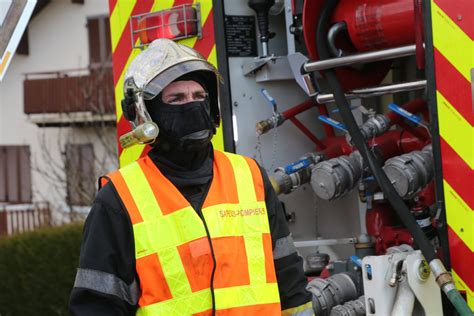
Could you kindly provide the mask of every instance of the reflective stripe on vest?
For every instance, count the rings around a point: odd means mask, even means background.
[[[107,176],[112,182],[130,216],[134,231],[136,266],[141,288],[137,315],[208,315],[212,307],[210,284],[213,265],[212,253],[205,227],[200,217],[178,190],[156,167],[149,157],[145,157]],[[274,267],[270,232],[265,200],[262,175],[255,161],[246,157],[215,151],[212,182],[202,208],[202,212],[209,231],[216,262],[216,268],[213,285],[217,315],[235,315],[240,314],[259,315],[265,313],[269,315],[280,313],[279,296]]]

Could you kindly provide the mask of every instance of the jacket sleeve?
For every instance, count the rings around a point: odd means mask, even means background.
[[[307,280],[304,274],[302,258],[298,255],[291,236],[286,218],[281,204],[274,190],[264,169],[260,167],[264,182],[265,198],[269,220],[272,239],[274,263],[279,290],[282,309],[282,315],[303,316],[307,316],[314,315],[311,301],[312,295],[306,291]]]
[[[71,293],[69,307],[71,315],[135,315],[139,289],[135,272],[133,233],[130,220],[119,199],[113,186],[109,183],[100,190],[85,223],[79,263],[74,286]]]

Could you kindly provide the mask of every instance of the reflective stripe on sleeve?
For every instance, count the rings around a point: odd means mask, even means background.
[[[77,271],[74,288],[81,288],[93,290],[102,293],[116,296],[131,305],[136,305],[138,301],[138,286],[135,279],[129,286],[123,280],[112,274],[96,270],[84,269],[79,268]]]
[[[273,256],[274,260],[276,260],[297,252],[292,238],[290,234],[287,236],[276,240],[274,249],[273,250]]]
[[[311,301],[307,303],[296,307],[287,309],[282,311],[281,315],[284,316],[313,316],[315,315],[312,307],[312,303]]]

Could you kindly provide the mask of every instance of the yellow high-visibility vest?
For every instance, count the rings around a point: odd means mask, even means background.
[[[173,184],[161,173],[149,157],[145,157],[105,177],[105,181],[111,181],[119,195],[131,219],[134,234],[136,267],[141,290],[137,315],[210,315],[212,311],[212,294],[215,302],[216,315],[279,315],[281,310],[272,252],[272,245],[262,175],[254,160],[238,155],[214,151],[213,176],[210,188],[203,205],[201,218]]]

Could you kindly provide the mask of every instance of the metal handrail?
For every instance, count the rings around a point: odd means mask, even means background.
[[[392,59],[414,55],[416,52],[416,45],[409,45],[405,46],[387,49],[369,52],[355,54],[347,56],[311,62],[306,63],[303,67],[305,72],[310,72],[317,71],[351,65],[362,63],[367,63],[385,60]]]

